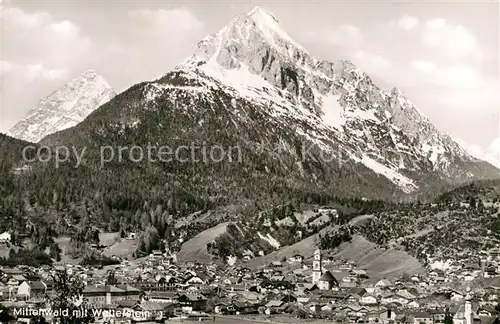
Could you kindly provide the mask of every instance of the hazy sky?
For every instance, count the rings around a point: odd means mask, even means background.
[[[499,1],[476,2],[441,1],[437,2],[339,1],[298,2],[294,1],[186,1],[182,2],[164,1],[30,1],[2,0],[1,85],[0,132],[8,129],[24,115],[37,101],[86,69],[93,68],[104,76],[118,92],[138,82],[153,79],[163,74],[192,53],[198,40],[224,26],[236,15],[251,10],[255,5],[259,5],[275,14],[284,29],[316,57],[328,60],[349,59],[387,90],[397,86],[443,131],[470,144],[485,147],[496,138],[500,138],[499,111]]]

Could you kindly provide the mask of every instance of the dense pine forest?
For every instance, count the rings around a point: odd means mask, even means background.
[[[238,255],[241,251],[232,251],[231,244],[235,241],[242,242],[250,248],[255,247],[254,233],[263,229],[262,219],[256,216],[263,212],[269,214],[271,219],[282,219],[310,206],[335,206],[341,217],[334,222],[342,225],[354,216],[371,213],[381,215],[356,232],[368,235],[371,240],[382,245],[401,234],[393,232],[407,216],[430,208],[428,202],[425,209],[418,200],[411,203],[364,199],[349,196],[349,186],[337,191],[330,191],[307,178],[296,182],[283,175],[284,169],[277,168],[275,173],[258,172],[257,161],[269,166],[274,165],[272,156],[264,154],[257,160],[252,160],[242,167],[223,163],[215,165],[170,163],[162,165],[124,163],[101,169],[94,166],[98,161],[75,168],[71,161],[57,168],[51,163],[32,163],[29,170],[13,172],[22,165],[21,149],[30,144],[0,134],[0,232],[10,231],[15,249],[11,250],[10,263],[29,259],[44,263],[48,256],[54,260],[59,260],[61,252],[54,240],[62,236],[71,237],[69,254],[73,257],[81,257],[88,263],[96,262],[101,264],[112,262],[97,255],[88,246],[99,243],[99,233],[116,232],[123,238],[130,232],[138,233],[138,246],[134,256],[146,255],[155,249],[179,249],[182,242],[190,239],[200,232],[225,221],[239,224],[239,232],[234,225],[209,248],[216,255],[223,257],[232,254]],[[442,195],[436,200],[441,209],[450,209],[459,201],[497,195],[498,182],[486,181],[463,187]],[[343,225],[339,230],[322,235],[318,243],[325,248],[333,248],[350,239],[353,230]],[[301,238],[294,235],[299,228],[276,227],[274,232],[285,244],[293,244]],[[333,222],[301,229],[303,236],[315,234]],[[200,221],[195,217],[181,227],[175,226],[179,220],[192,215],[211,214]],[[397,217],[388,230],[384,228],[392,209]],[[366,230],[369,226],[384,229],[375,231]],[[230,205],[231,212],[221,212]],[[404,223],[405,231],[413,230]],[[29,246],[22,245],[29,238]],[[386,239],[380,238],[382,234],[387,235]]]

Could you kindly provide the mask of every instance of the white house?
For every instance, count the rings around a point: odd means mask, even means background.
[[[17,295],[27,300],[29,300],[33,298],[43,298],[47,288],[46,284],[41,281],[24,281],[18,286],[17,291]]]
[[[321,290],[329,290],[333,288],[335,286],[339,286],[339,282],[337,280],[332,274],[330,271],[326,271],[318,280],[316,284],[320,291]]]
[[[10,243],[11,241],[11,237],[10,233],[6,232],[5,232],[1,234],[0,235],[0,243]]]
[[[337,210],[335,208],[327,206],[323,206],[318,209],[318,213],[326,214],[327,213],[337,214]]]
[[[185,284],[191,285],[196,284],[205,284],[205,282],[204,280],[197,276],[191,276],[187,281],[186,279]]]
[[[409,301],[408,299],[398,294],[392,294],[382,298],[381,303],[383,304],[398,303],[402,305],[406,305]]]
[[[304,258],[302,255],[296,254],[295,255],[291,257],[288,259],[288,263],[298,263],[303,262]]]
[[[370,294],[366,294],[359,299],[359,303],[362,305],[374,305],[378,302],[376,297]]]
[[[173,303],[176,301],[177,297],[177,292],[175,291],[155,291],[150,293],[149,299],[150,301],[160,303]]]
[[[392,283],[387,279],[382,279],[378,281],[375,285],[375,287],[382,288],[387,288],[392,286]]]

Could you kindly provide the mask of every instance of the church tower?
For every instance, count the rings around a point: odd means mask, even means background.
[[[319,249],[315,251],[314,255],[313,266],[312,283],[315,284],[318,282],[322,275],[322,265],[321,252]]]
[[[470,289],[468,286],[467,291],[467,295],[465,298],[464,313],[464,317],[465,319],[464,324],[473,324],[473,320],[472,303],[472,298],[470,294]]]

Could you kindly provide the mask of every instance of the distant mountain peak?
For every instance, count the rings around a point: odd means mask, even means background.
[[[93,111],[117,95],[108,82],[99,74],[94,70],[90,69],[83,72],[46,97],[40,100],[35,107],[32,108],[24,118],[11,128],[8,132],[10,136],[30,142],[37,142],[47,135],[72,127],[84,120]]]

